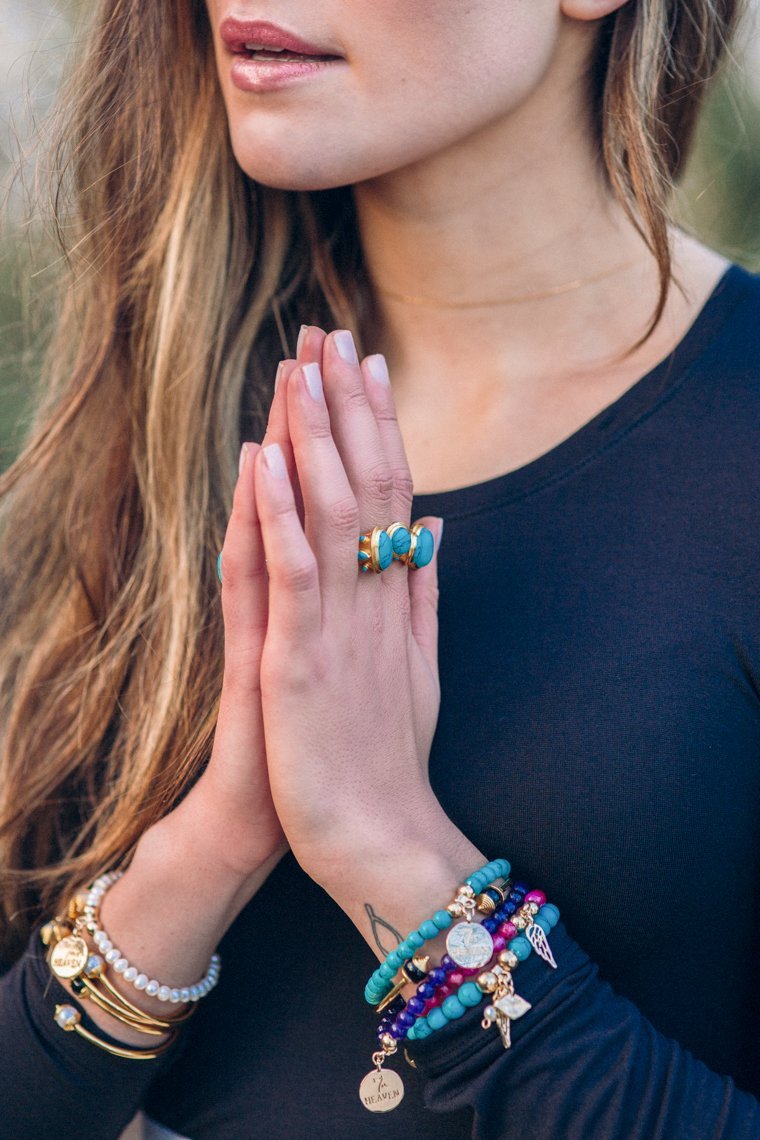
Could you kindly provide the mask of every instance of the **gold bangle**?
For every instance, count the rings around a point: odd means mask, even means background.
[[[121,1022],[130,1026],[143,1033],[153,1036],[162,1036],[166,1030],[132,1018],[125,1010],[119,1008],[117,1004],[99,992],[85,978],[72,979],[71,985],[74,991],[81,1000],[88,1000]]]
[[[167,1029],[187,1021],[196,1010],[198,1004],[191,1004],[186,1011],[171,1017],[159,1017],[137,1007],[120,991],[111,983],[107,976],[107,970],[105,961],[97,951],[93,951],[91,956],[97,959],[97,964],[95,968],[81,974],[80,979],[87,982],[91,987],[92,980],[97,979],[102,982],[111,995],[125,1006],[125,1011],[149,1024],[163,1029]]]
[[[81,1025],[81,1013],[72,1006],[59,1004],[55,1008],[54,1021],[66,1032],[76,1032],[84,1039],[111,1054],[124,1059],[147,1060],[156,1058],[168,1049],[175,1039],[175,1034],[165,1042],[149,1049],[140,1049],[117,1046],[105,1041],[94,1034]]]

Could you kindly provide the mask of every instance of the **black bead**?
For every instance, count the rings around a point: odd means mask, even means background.
[[[412,959],[408,959],[404,963],[402,968],[408,979],[413,982],[418,983],[422,982],[427,975],[426,972],[415,966]]]

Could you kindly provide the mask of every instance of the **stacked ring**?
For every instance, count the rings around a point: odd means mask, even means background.
[[[417,522],[410,527],[400,522],[394,522],[388,528],[374,527],[371,532],[363,533],[359,536],[358,558],[360,571],[380,573],[390,565],[392,561],[399,561],[412,570],[420,569],[431,561],[435,548],[434,534],[428,528]]]

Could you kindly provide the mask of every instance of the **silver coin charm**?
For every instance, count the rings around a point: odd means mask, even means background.
[[[86,966],[90,952],[84,939],[76,935],[70,935],[60,940],[52,949],[49,962],[51,969],[56,976],[62,979],[72,979],[78,977]]]
[[[481,923],[461,922],[451,927],[446,940],[447,951],[452,960],[461,967],[472,969],[479,968],[489,963],[494,953],[493,939],[490,933]]]
[[[377,1113],[387,1112],[397,1107],[403,1098],[404,1094],[403,1082],[396,1071],[376,1068],[366,1075],[360,1084],[359,1095],[362,1103],[369,1111]]]

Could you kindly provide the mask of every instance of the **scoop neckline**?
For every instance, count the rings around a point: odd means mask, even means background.
[[[624,391],[621,395],[552,448],[519,467],[477,483],[437,492],[414,494],[413,517],[428,515],[451,518],[465,516],[520,501],[567,477],[613,445],[670,398],[682,383],[720,329],[736,303],[740,290],[736,287],[752,275],[734,263],[727,267],[682,338],[670,353]]]

